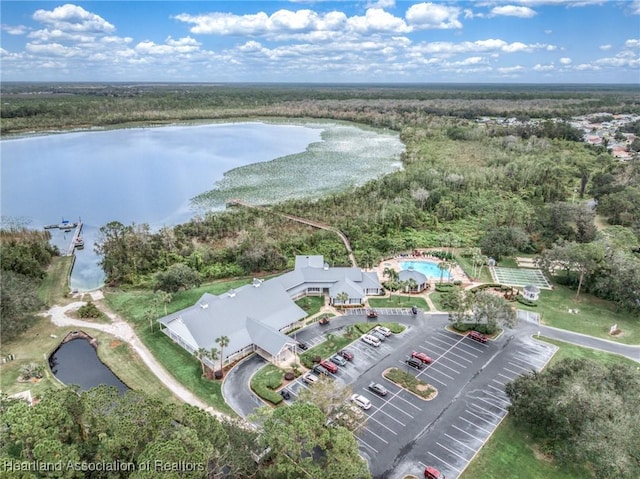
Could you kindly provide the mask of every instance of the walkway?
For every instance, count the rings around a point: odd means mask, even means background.
[[[102,304],[97,304],[100,310],[109,317],[111,323],[107,324],[90,322],[76,319],[67,316],[67,312],[76,310],[87,303],[81,301],[62,306],[54,306],[42,314],[43,317],[50,317],[52,323],[58,326],[72,326],[81,329],[95,329],[112,335],[130,344],[133,349],[152,372],[174,395],[184,402],[200,408],[218,417],[222,418],[227,416],[215,410],[200,400],[169,374],[157,361],[136,335],[132,327],[117,315],[109,310]]]
[[[333,232],[338,235],[344,244],[348,254],[352,267],[358,267],[349,241],[345,234],[338,229],[332,226],[319,222],[271,210],[264,207],[250,204],[238,199],[228,200],[226,204],[233,205],[238,205],[263,211],[278,215],[296,222],[317,228]]]

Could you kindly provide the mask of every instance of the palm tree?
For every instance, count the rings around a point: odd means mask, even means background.
[[[214,347],[213,347],[208,351],[207,356],[207,358],[211,360],[212,362],[218,359],[219,358],[218,349]]]
[[[394,281],[398,279],[399,275],[397,271],[391,267],[386,267],[383,271],[383,277],[388,277],[390,281]]]
[[[349,297],[348,293],[344,292],[343,292],[336,294],[336,300],[340,302],[340,304],[344,307],[349,299]]]
[[[440,269],[440,283],[443,283],[443,275],[445,270],[448,270],[448,265],[447,261],[442,261],[437,264],[438,269]]]
[[[157,299],[160,304],[161,302],[164,306],[164,313],[166,317],[167,315],[167,304],[171,303],[172,299],[172,294],[161,290],[159,290],[156,294]]]
[[[416,292],[417,290],[418,284],[416,280],[412,278],[409,278],[405,283],[408,292]]]
[[[149,322],[151,331],[153,332],[153,321],[155,317],[156,314],[153,308],[147,308],[144,312],[144,318],[148,320]]]
[[[207,357],[209,353],[207,352],[205,348],[200,348],[193,353],[200,362],[202,370],[202,376],[205,376],[205,369],[204,358],[206,358]]]
[[[215,339],[216,343],[220,346],[220,376],[221,378],[223,374],[224,348],[228,346],[230,341],[228,337],[226,336],[221,336]]]

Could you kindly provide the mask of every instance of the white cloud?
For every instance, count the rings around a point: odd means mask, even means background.
[[[456,54],[476,52],[502,52],[506,53],[525,52],[530,52],[541,49],[547,49],[549,45],[545,44],[526,44],[519,42],[508,43],[500,39],[488,39],[484,40],[478,40],[473,42],[465,41],[457,43],[449,42],[437,42],[423,43],[415,46],[414,48],[422,53],[443,54]]]
[[[168,55],[192,53],[198,50],[200,44],[191,37],[187,37],[176,40],[168,36],[164,44],[157,44],[151,41],[147,41],[139,42],[135,47],[135,51],[140,54],[159,55]]]
[[[387,8],[391,8],[395,7],[395,0],[374,0],[376,1],[372,1],[368,2],[366,8],[380,8],[382,9]]]
[[[511,16],[523,18],[530,18],[538,14],[534,10],[528,7],[524,6],[505,5],[492,8],[490,14],[493,16]]]
[[[555,66],[552,62],[551,64],[545,64],[547,65],[540,64],[536,64],[533,68],[534,71],[541,72],[547,72],[555,70]]]
[[[640,48],[640,40],[638,39],[630,39],[625,42],[625,47],[628,48]]]
[[[66,4],[51,11],[40,9],[33,14],[33,19],[44,24],[49,25],[56,29],[64,31],[79,32],[109,33],[115,31],[115,27],[98,15],[89,12],[81,7],[70,4]]]
[[[409,25],[417,29],[455,29],[462,28],[462,23],[457,19],[461,12],[460,8],[456,7],[432,3],[421,3],[412,5],[406,12],[405,17]]]
[[[568,65],[572,63],[572,62],[571,58],[565,57],[559,59],[560,63],[564,65]]]
[[[376,32],[389,32],[398,33],[407,32],[411,30],[403,20],[381,9],[376,9],[372,8],[367,10],[365,16],[355,16],[347,19],[347,25],[350,30],[362,34],[366,34]]]
[[[503,74],[511,74],[521,72],[525,70],[524,66],[518,65],[517,66],[507,67],[501,67],[497,68],[497,71]]]
[[[630,8],[631,13],[635,15],[640,15],[640,0],[633,0],[629,6]]]
[[[26,26],[22,25],[4,25],[4,23],[1,27],[3,31],[10,35],[24,35],[27,31],[27,30]]]
[[[605,51],[609,50],[613,47],[612,46],[611,44],[606,44],[599,46],[599,49]]]

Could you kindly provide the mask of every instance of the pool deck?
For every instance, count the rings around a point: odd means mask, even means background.
[[[386,281],[388,278],[384,277],[383,273],[386,268],[391,268],[398,272],[402,271],[400,264],[400,262],[409,261],[420,261],[438,263],[443,260],[436,257],[429,255],[427,250],[421,255],[414,255],[410,254],[404,255],[400,255],[381,261],[378,266],[372,269],[378,274],[378,279],[382,282]],[[456,280],[460,280],[464,283],[470,283],[469,279],[459,265],[457,265],[449,271],[451,273],[449,281],[452,282]],[[439,282],[439,278],[428,278],[429,283],[434,285]]]

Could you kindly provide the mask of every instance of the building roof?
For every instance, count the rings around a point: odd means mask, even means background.
[[[422,284],[427,282],[427,276],[422,273],[416,270],[412,269],[406,269],[408,270],[403,270],[399,272],[398,277],[400,281],[407,281],[411,279],[415,280],[418,285]]]
[[[296,345],[295,341],[281,332],[274,329],[262,322],[253,318],[248,318],[246,322],[246,328],[253,343],[259,345],[261,349],[266,351],[273,356],[275,356],[281,352],[286,345]]]
[[[527,285],[523,287],[524,291],[532,293],[540,293],[540,289],[538,286],[534,285]]]

